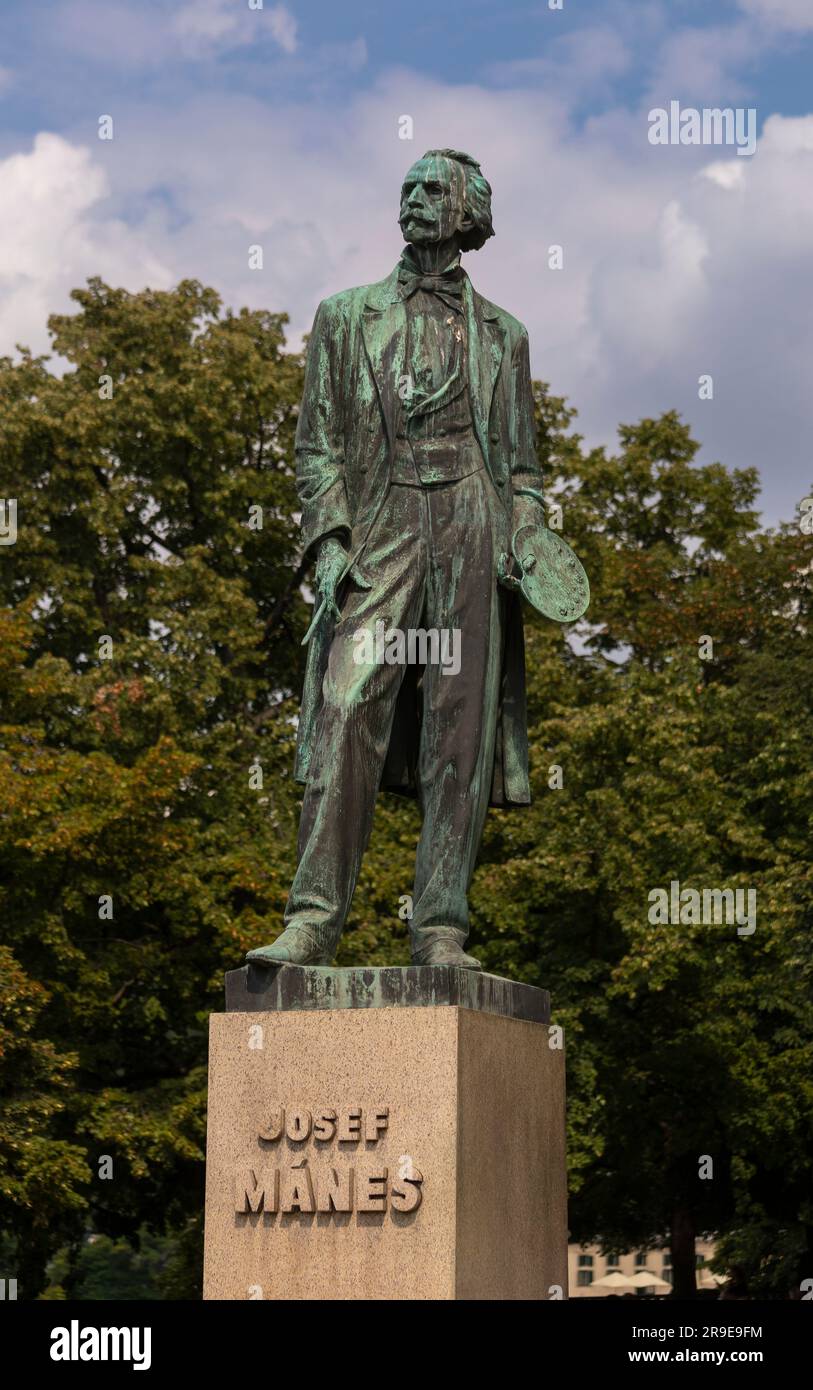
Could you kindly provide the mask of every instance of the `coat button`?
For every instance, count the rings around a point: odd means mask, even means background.
[[[360,473],[365,474],[368,470],[368,466],[365,462],[359,465],[359,469]]]
[[[490,436],[490,441],[493,443],[499,443],[501,438],[500,434],[497,432],[492,432]]]
[[[367,426],[368,432],[373,433],[377,430],[378,426],[375,421],[370,421]]]

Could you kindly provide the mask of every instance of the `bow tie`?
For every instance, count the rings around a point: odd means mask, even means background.
[[[402,264],[399,273],[398,279],[403,299],[407,299],[419,289],[435,294],[452,309],[461,308],[463,271],[459,266],[438,274],[427,274],[414,270],[410,266]]]

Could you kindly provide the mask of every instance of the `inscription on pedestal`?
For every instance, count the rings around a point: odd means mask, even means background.
[[[383,1212],[389,1209],[405,1214],[416,1210],[421,1202],[423,1176],[408,1153],[400,1156],[397,1171],[392,1175],[387,1165],[372,1158],[339,1167],[332,1161],[336,1146],[375,1146],[389,1126],[390,1107],[384,1105],[365,1111],[361,1106],[320,1108],[312,1113],[309,1109],[279,1107],[256,1135],[263,1154],[253,1166],[240,1170],[236,1178],[236,1212],[242,1215],[262,1213],[273,1217],[278,1213]],[[285,1138],[298,1148],[287,1151],[287,1160],[280,1151]],[[276,1146],[269,1163],[267,1156],[270,1146]]]

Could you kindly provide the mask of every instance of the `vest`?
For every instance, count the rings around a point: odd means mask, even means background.
[[[404,485],[425,486],[459,480],[484,467],[482,452],[474,431],[468,383],[468,358],[463,317],[430,292],[419,291],[410,297],[407,307],[407,387],[397,419],[392,481]]]

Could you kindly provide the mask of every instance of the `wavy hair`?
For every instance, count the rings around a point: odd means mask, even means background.
[[[469,231],[460,235],[460,246],[462,251],[476,250],[481,248],[494,233],[491,210],[491,187],[483,174],[479,163],[467,153],[452,149],[445,148],[428,150],[422,158],[442,157],[456,164],[459,168],[463,184],[464,209],[472,219],[473,225]]]

